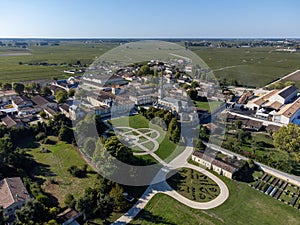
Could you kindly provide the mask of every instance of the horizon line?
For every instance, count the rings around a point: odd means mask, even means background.
[[[300,37],[0,37],[0,39],[300,39]]]

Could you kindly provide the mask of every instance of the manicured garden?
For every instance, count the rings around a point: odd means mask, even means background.
[[[171,141],[167,132],[157,125],[150,123],[145,117],[140,114],[139,114],[127,117],[122,117],[114,119],[110,122],[114,127],[129,126],[133,128],[149,128],[149,127],[156,130],[160,133],[160,135],[157,140],[159,144],[159,147],[155,153],[162,159],[168,161],[168,162],[172,160],[173,159],[185,149],[185,146],[180,146]],[[150,147],[151,144],[146,144],[147,147]],[[151,134],[150,136],[154,135],[155,137],[155,134]],[[136,151],[138,149],[132,149]],[[141,132],[143,131],[142,129]]]
[[[229,189],[230,193],[229,197],[224,204],[214,209],[204,211],[192,209],[163,194],[158,194],[150,201],[146,207],[131,224],[184,224],[195,225],[204,224],[225,225],[229,224],[240,225],[248,224],[252,225],[271,224],[287,224],[300,225],[300,215],[299,210],[295,209],[256,190],[241,182],[234,181],[218,175],[214,174],[223,180]]]
[[[205,202],[210,201],[217,197],[220,192],[220,188],[215,182],[205,175],[197,171],[187,168],[182,168],[174,175],[167,180],[168,183],[172,188],[185,197],[191,200],[199,202]]]

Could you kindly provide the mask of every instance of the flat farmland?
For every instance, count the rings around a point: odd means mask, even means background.
[[[95,59],[110,49],[116,46],[116,44],[108,43],[87,43],[80,41],[62,41],[59,46],[29,46],[27,49],[0,47],[0,82],[8,82],[32,80],[47,79],[52,79],[52,77],[64,78],[70,76],[62,71],[69,69],[74,69],[73,65],[80,61],[82,65],[86,64],[87,66],[92,63]],[[30,64],[35,64],[42,63],[45,62],[49,64],[58,64],[56,65],[27,65]]]
[[[283,52],[277,52],[275,48],[270,47],[254,48],[215,48],[191,47],[190,49],[200,56],[209,67],[213,70],[214,74],[217,78],[225,78],[228,80],[237,80],[239,84],[244,86],[261,87],[280,77],[282,77],[300,68],[300,52],[291,53]]]

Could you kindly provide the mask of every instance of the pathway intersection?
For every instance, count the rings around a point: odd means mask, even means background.
[[[143,151],[139,153],[135,152],[135,154],[149,154],[159,162],[163,166],[156,175],[144,193],[131,209],[130,209],[122,216],[112,224],[115,225],[122,225],[127,224],[142,211],[150,200],[158,193],[163,193],[173,198],[187,206],[196,209],[212,209],[224,203],[229,196],[229,190],[223,181],[216,176],[204,169],[188,163],[188,159],[193,152],[193,147],[188,144],[184,151],[169,163],[167,163],[158,157],[155,153],[159,146],[157,139],[159,136],[159,132],[150,128],[142,128],[138,129],[126,127],[117,127],[117,133],[134,146],[139,146]],[[208,202],[196,202],[184,197],[170,187],[166,180],[167,175],[170,171],[185,167],[192,169],[202,173],[213,180],[220,188],[220,194],[214,199]],[[144,144],[148,142],[153,142],[154,146],[152,149],[148,149]],[[187,140],[187,143],[191,143],[192,140]]]

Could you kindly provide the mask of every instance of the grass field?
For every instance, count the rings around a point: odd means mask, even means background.
[[[212,200],[218,196],[220,192],[219,186],[211,179],[205,175],[197,171],[187,168],[182,168],[175,174],[167,180],[168,183],[172,188],[185,197],[191,200],[199,202],[207,202]]]
[[[180,203],[168,196],[161,194],[155,196],[146,207],[131,224],[141,224],[145,225],[150,224],[165,224],[174,225],[178,224],[195,225],[203,224],[218,225],[226,225],[230,224],[239,225],[283,224],[292,225],[300,225],[300,211],[289,206],[258,191],[250,187],[246,184],[230,180],[224,177],[219,176],[226,184],[230,191],[230,195],[227,201],[222,205],[214,209],[204,211],[192,209]]]
[[[202,101],[194,101],[194,105],[199,108],[208,110],[208,112],[213,112],[221,106],[222,102],[216,101],[208,101],[210,102]]]
[[[218,78],[225,78],[228,80],[236,80],[241,84],[247,86],[261,87],[274,80],[279,77],[282,77],[300,68],[299,62],[300,58],[300,51],[292,54],[285,52],[276,52],[274,48],[269,47],[261,48],[214,48],[192,47],[190,49],[200,56],[210,68],[214,71],[214,75]]]
[[[41,145],[40,147],[29,149],[28,153],[33,156],[34,160],[39,163],[39,166],[33,171],[33,175],[43,181],[42,187],[44,191],[56,197],[61,206],[64,206],[64,198],[66,194],[70,193],[77,197],[83,193],[85,189],[89,187],[93,184],[96,179],[96,174],[89,166],[88,168],[89,172],[86,177],[82,178],[77,178],[72,176],[67,170],[70,166],[75,165],[81,167],[86,164],[77,151],[70,145],[63,142],[58,142],[53,145]],[[51,151],[48,153],[41,153],[40,151],[41,147],[45,147]],[[49,179],[54,179],[57,184],[52,184]],[[52,139],[56,139],[53,136]]]
[[[61,42],[60,46],[29,46],[29,50],[17,49],[19,53],[29,53],[29,55],[18,55],[20,56],[12,55],[8,56],[4,55],[0,56],[0,82],[8,82],[43,79],[52,79],[53,76],[61,78],[68,77],[68,75],[62,72],[67,69],[74,69],[66,64],[74,64],[79,60],[83,65],[85,64],[89,65],[99,56],[116,45],[109,43],[93,43],[87,44],[80,41],[74,41],[70,42],[64,41],[66,42]],[[5,54],[16,53],[16,48],[0,47],[0,53]],[[47,62],[51,64],[55,63],[59,66],[47,66],[27,65],[24,63],[37,63],[40,62]],[[19,65],[19,61],[23,63],[23,65]],[[65,64],[67,65],[59,65],[61,64]]]
[[[276,52],[274,48],[269,47],[261,48],[217,48],[189,47],[200,59],[188,51],[184,51],[179,47],[173,44],[164,44],[161,42],[155,50],[151,44],[144,46],[147,51],[147,58],[138,44],[130,45],[126,50],[126,55],[122,55],[122,49],[114,50],[106,55],[105,59],[110,60],[120,60],[126,62],[136,62],[148,60],[159,57],[166,58],[170,57],[170,52],[174,58],[186,57],[192,59],[193,63],[200,64],[204,69],[207,65],[213,70],[216,78],[225,77],[229,80],[236,80],[243,85],[260,87],[276,79],[299,69],[300,52],[293,53],[281,52]],[[74,64],[79,61],[83,64],[89,65],[99,56],[118,45],[114,43],[107,42],[103,43],[88,43],[81,41],[61,41],[59,46],[31,46],[27,49],[0,47],[0,82],[7,82],[42,79],[51,79],[55,76],[60,78],[69,77],[62,72],[67,69],[75,69],[67,64]],[[25,64],[27,63],[37,63],[40,62],[57,63],[57,66],[31,66]],[[23,65],[18,64],[23,61]]]

